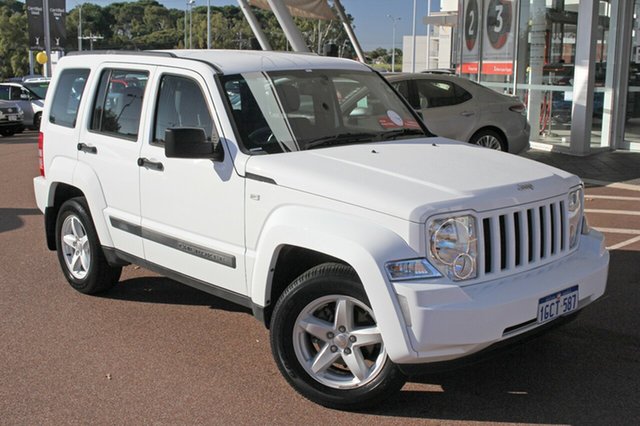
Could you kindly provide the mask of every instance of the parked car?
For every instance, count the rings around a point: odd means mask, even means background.
[[[44,105],[44,95],[48,86],[48,82],[33,82],[29,83],[0,83],[0,99],[13,101],[20,106],[24,113],[24,122],[26,126],[32,129],[39,129],[41,120],[42,112]]]
[[[24,128],[23,121],[23,111],[16,103],[8,101],[0,100],[0,135],[5,136],[12,136],[13,134],[21,132]]]
[[[526,117],[526,108],[518,98],[504,95],[466,79],[441,73],[409,73],[389,74],[384,76],[408,101],[413,108],[421,112],[430,131],[440,136],[512,153],[519,153],[529,148],[530,127]]]
[[[562,323],[604,295],[609,258],[602,235],[583,220],[583,185],[578,177],[537,162],[432,135],[416,113],[380,75],[363,64],[350,60],[280,52],[190,50],[174,51],[66,55],[59,61],[43,115],[39,149],[40,175],[34,179],[35,199],[44,216],[44,235],[49,249],[56,250],[62,272],[73,289],[89,294],[105,292],[118,282],[124,264],[139,264],[191,286],[247,307],[269,329],[273,357],[284,378],[303,396],[331,408],[352,409],[379,403],[401,388],[408,375],[463,358]],[[140,84],[123,86],[112,82],[135,78]]]

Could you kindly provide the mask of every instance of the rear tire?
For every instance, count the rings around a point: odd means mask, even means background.
[[[96,294],[110,289],[120,278],[122,267],[114,267],[108,264],[104,256],[86,201],[83,197],[77,197],[64,202],[58,213],[56,225],[56,245],[59,262],[67,280],[72,287],[83,294]]]
[[[348,266],[335,263],[326,263],[310,269],[293,282],[284,292],[275,306],[271,323],[271,343],[273,355],[281,372],[297,392],[312,401],[330,408],[346,410],[359,409],[380,403],[402,387],[407,379],[388,357],[367,296],[355,272]]]
[[[34,130],[39,130],[41,125],[42,113],[37,113],[34,118],[33,127],[34,125]]]
[[[2,137],[7,137],[11,136],[15,134],[15,130],[11,129],[0,129],[0,135],[4,136]]]
[[[472,136],[470,143],[499,151],[508,152],[508,147],[507,143],[502,135],[495,131],[490,129],[481,129]]]

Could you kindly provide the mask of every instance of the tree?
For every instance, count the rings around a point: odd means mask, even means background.
[[[26,15],[21,4],[21,9],[17,8],[17,2],[9,1],[3,4],[0,8],[0,75],[3,79],[17,75],[23,75],[27,74],[28,68],[28,37],[26,29],[27,25]],[[16,31],[16,28],[24,28],[24,31]]]

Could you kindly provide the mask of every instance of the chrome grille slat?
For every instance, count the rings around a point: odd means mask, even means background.
[[[551,256],[552,237],[552,233],[551,231],[552,227],[550,210],[550,206],[548,204],[542,207],[544,221],[541,225],[543,226],[542,232],[544,233],[544,244],[542,258],[546,259]]]
[[[569,235],[567,214],[564,199],[559,198],[506,210],[480,214],[478,240],[478,278],[491,278],[498,275],[503,275],[517,271],[531,269],[541,264],[547,263],[568,253],[569,249]]]

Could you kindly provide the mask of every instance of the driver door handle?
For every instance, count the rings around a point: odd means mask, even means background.
[[[162,163],[160,162],[155,162],[150,160],[146,158],[138,158],[137,163],[139,167],[142,167],[158,171],[163,171],[164,167]]]
[[[472,111],[464,111],[459,114],[465,117],[469,117],[474,115],[476,114]]]

